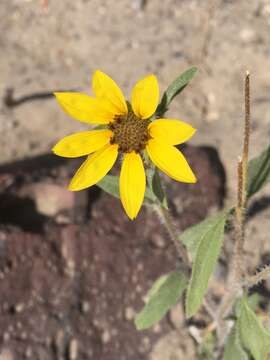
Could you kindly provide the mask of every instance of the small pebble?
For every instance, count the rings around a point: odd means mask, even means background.
[[[127,307],[125,310],[125,319],[129,321],[133,320],[135,316],[135,312],[133,308],[131,307]]]
[[[109,331],[107,330],[106,330],[102,333],[101,338],[103,344],[107,344],[110,340],[111,339],[111,335]]]
[[[87,301],[83,301],[81,305],[81,309],[82,313],[88,313],[90,309],[90,303]]]
[[[69,344],[69,360],[76,360],[78,357],[78,341],[75,339],[71,339],[70,343]]]

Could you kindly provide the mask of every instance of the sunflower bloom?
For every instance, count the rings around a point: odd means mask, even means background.
[[[148,120],[156,111],[159,100],[159,87],[155,75],[150,75],[137,82],[132,91],[131,98],[131,106],[128,105],[122,92],[116,83],[107,75],[98,70],[93,74],[92,86],[95,98],[82,93],[68,92],[59,92],[55,93],[57,100],[66,113],[77,120],[88,124],[105,125],[105,129],[85,131],[66,136],[54,146],[53,151],[58,156],[74,158],[75,157],[88,156],[75,174],[70,183],[69,190],[76,191],[87,188],[97,183],[110,171],[117,159],[119,153],[123,154],[123,159],[119,181],[121,202],[130,219],[134,219],[137,215],[143,202],[146,185],[146,177],[142,157],[144,150],[148,153],[150,159],[161,171],[175,180],[187,183],[195,183],[196,179],[184,156],[175,146],[186,141],[194,134],[195,130],[192,126],[182,121],[173,119],[159,119],[152,121]]]

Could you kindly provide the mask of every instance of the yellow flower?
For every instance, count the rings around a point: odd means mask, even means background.
[[[146,150],[152,162],[167,175],[180,182],[195,183],[196,179],[184,156],[174,145],[182,143],[189,139],[194,134],[195,129],[187,123],[173,119],[158,119],[150,122],[149,118],[155,113],[159,100],[159,87],[155,75],[150,75],[137,82],[132,91],[131,100],[131,107],[126,101],[122,92],[115,82],[107,75],[98,70],[93,74],[92,87],[96,97],[92,97],[82,93],[68,92],[58,92],[54,94],[62,108],[72,117],[82,122],[93,124],[106,125],[106,129],[95,130],[79,132],[68,136],[59,141],[53,148],[53,152],[57,155],[71,158],[89,155],[74,176],[69,186],[70,190],[75,191],[82,190],[99,182],[112,168],[119,153],[124,154],[120,176],[120,196],[124,209],[131,220],[137,216],[143,202],[146,185],[146,178],[141,154]]]

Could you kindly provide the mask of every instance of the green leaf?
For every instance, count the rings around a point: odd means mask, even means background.
[[[216,221],[216,217],[212,218],[211,216],[211,218],[207,218],[199,223],[188,228],[183,232],[179,235],[179,240],[183,242],[183,243],[186,247],[190,256],[191,256],[192,260],[194,260],[196,253],[197,248],[203,236],[215,225]]]
[[[267,356],[270,352],[270,332],[266,330],[260,320],[252,310],[249,306],[246,299],[242,299],[240,306],[240,313],[237,322],[239,327],[239,331],[242,343],[244,347],[251,353],[255,360],[266,360]]]
[[[160,288],[167,280],[169,274],[164,274],[166,275],[163,275],[155,281],[153,285],[149,291],[147,293],[145,297],[145,302],[148,303],[151,298],[155,295]]]
[[[120,198],[119,187],[119,176],[107,175],[101,180],[97,184],[101,189],[117,198]],[[155,201],[155,197],[152,193],[150,189],[147,188],[145,194],[144,201],[144,205],[152,205]]]
[[[259,307],[259,303],[262,301],[263,297],[263,296],[257,293],[252,293],[254,294],[248,295],[246,296],[246,300],[250,309],[254,311]],[[241,310],[242,306],[242,298],[238,298],[236,301],[234,311],[237,319],[240,315]]]
[[[223,360],[248,360],[249,358],[242,346],[239,334],[238,327],[234,326],[231,331],[226,342],[225,347]]]
[[[191,67],[179,76],[172,82],[164,93],[156,112],[156,117],[160,117],[167,111],[170,104],[174,97],[180,93],[187,85],[190,81],[196,74],[197,72],[197,68],[195,67]]]
[[[207,335],[207,336],[203,338],[203,341],[199,348],[198,355],[198,360],[214,360],[214,356],[213,356],[215,345],[217,341],[216,337],[212,332],[208,334]]]
[[[148,300],[146,304],[140,313],[136,316],[135,320],[135,324],[138,330],[146,329],[152,326],[160,321],[171,307],[175,305],[179,300],[182,294],[185,289],[187,284],[187,280],[185,276],[181,273],[179,271],[175,271],[163,276],[155,282],[153,286],[147,294]]]
[[[207,289],[209,278],[213,271],[221,250],[225,223],[229,212],[226,211],[210,219],[201,226],[200,232],[196,238],[197,243],[192,271],[192,275],[188,287],[186,301],[186,313],[187,317],[193,316],[199,308],[203,300],[204,295]]]
[[[259,306],[259,303],[262,301],[263,297],[263,296],[258,293],[254,293],[247,297],[248,304],[251,309],[251,310],[255,311]]]
[[[270,182],[270,144],[259,156],[249,161],[248,166],[248,173],[247,192],[247,196],[250,197],[257,192],[262,188],[268,183]]]
[[[110,175],[106,175],[102,180],[97,183],[97,187],[98,186],[103,190],[111,195],[112,195],[115,197],[120,198],[119,189],[119,177],[117,176]]]
[[[218,217],[223,217],[224,213],[225,212],[221,212],[216,215],[216,216],[208,218],[207,218],[199,223],[188,228],[183,232],[179,235],[179,240],[183,242],[184,246],[185,245],[192,260],[194,260],[196,253],[197,248],[203,236],[210,231],[216,223]]]
[[[149,188],[148,189],[151,194],[151,198],[154,199],[154,202],[162,206],[168,210],[168,206],[166,196],[164,191],[162,185],[158,169],[153,166],[146,169],[146,171],[148,183]]]

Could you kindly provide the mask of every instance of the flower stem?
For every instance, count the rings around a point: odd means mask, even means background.
[[[190,263],[188,255],[186,249],[183,244],[182,244],[178,238],[176,229],[170,214],[169,211],[162,206],[160,205],[155,205],[155,210],[168,232],[170,239],[172,242],[178,254],[178,256],[183,266],[183,269],[187,272],[191,271],[190,270]]]

